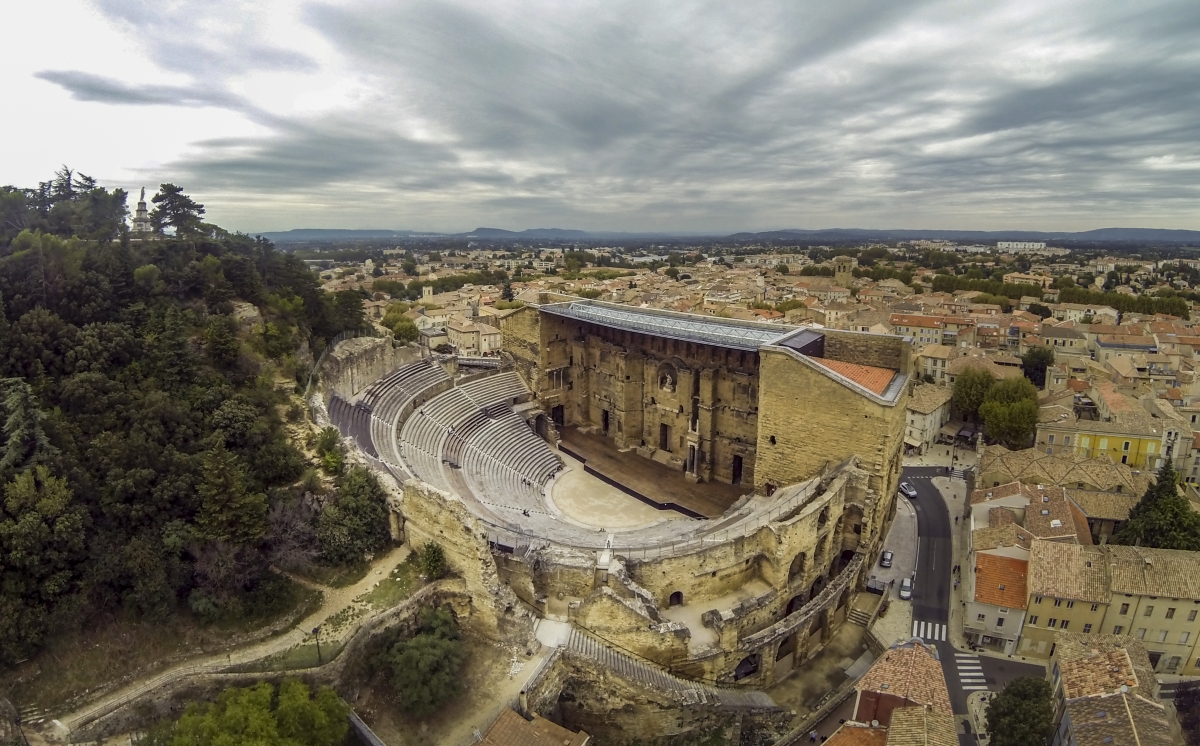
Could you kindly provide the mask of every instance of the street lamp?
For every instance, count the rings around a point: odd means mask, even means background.
[[[18,714],[14,719],[14,723],[17,727],[25,746],[29,746],[29,742],[25,736],[22,728],[21,727],[21,718]]]
[[[313,634],[315,638],[318,656],[318,660],[319,664],[323,662],[322,659],[319,641],[319,635],[320,627],[318,626],[313,628]]]

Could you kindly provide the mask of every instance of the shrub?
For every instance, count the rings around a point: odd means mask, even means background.
[[[445,575],[446,567],[444,549],[435,542],[429,540],[420,551],[420,559],[422,571],[426,578],[431,581],[439,579]]]
[[[399,642],[381,656],[381,661],[391,673],[390,681],[402,709],[415,716],[422,717],[433,713],[447,701],[461,692],[460,668],[465,657],[458,627],[452,615],[444,609],[429,609],[424,612],[421,630],[411,639]]]

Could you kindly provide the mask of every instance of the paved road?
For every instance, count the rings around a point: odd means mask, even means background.
[[[917,515],[918,533],[918,550],[912,603],[914,635],[934,644],[942,662],[953,709],[956,714],[967,714],[966,698],[971,692],[985,690],[1000,691],[1008,681],[1021,676],[1045,676],[1045,667],[961,652],[949,643],[949,611],[952,600],[952,569],[954,562],[952,540],[953,520],[941,495],[931,481],[932,476],[946,476],[943,467],[911,467],[905,469],[902,478],[917,490],[918,496],[910,501]]]

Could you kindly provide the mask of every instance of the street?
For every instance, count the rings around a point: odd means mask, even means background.
[[[933,476],[946,476],[944,467],[909,467],[904,469],[902,479],[912,485],[918,493],[916,498],[909,500],[916,512],[918,541],[912,605],[913,611],[913,635],[934,644],[941,660],[954,713],[958,716],[967,714],[967,696],[973,692],[986,690],[1000,691],[1008,681],[1023,676],[1041,677],[1045,675],[1045,667],[958,650],[952,645],[953,634],[949,629],[954,577],[951,571],[955,563],[952,533],[956,529],[942,494],[931,481]]]

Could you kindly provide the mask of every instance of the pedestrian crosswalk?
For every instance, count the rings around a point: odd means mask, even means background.
[[[960,684],[960,688],[966,691],[983,691],[988,689],[979,657],[972,654],[955,652],[955,665]]]
[[[917,621],[913,621],[912,637],[918,637],[924,640],[932,642],[940,641],[945,642],[947,639],[947,625],[933,622]]]

